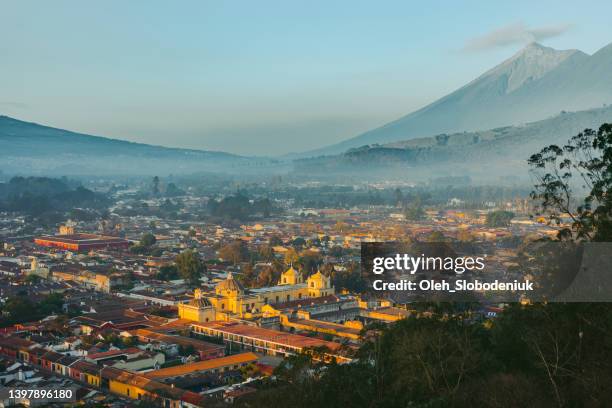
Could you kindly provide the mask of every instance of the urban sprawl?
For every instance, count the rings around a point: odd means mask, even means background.
[[[197,407],[228,404],[257,392],[261,382],[273,382],[275,372],[290,356],[305,355],[326,364],[352,364],[357,349],[377,335],[376,328],[424,311],[367,290],[359,267],[362,242],[431,241],[475,242],[487,251],[487,263],[502,277],[516,261],[517,248],[528,237],[554,237],[559,229],[531,216],[525,196],[506,197],[474,204],[455,197],[436,201],[430,198],[408,197],[406,192],[414,187],[354,186],[348,190],[367,190],[374,200],[339,206],[296,199],[277,185],[269,198],[257,192],[202,192],[179,183],[165,186],[156,177],[151,188],[148,180],[133,187],[87,186],[95,194],[105,194],[105,208],[79,208],[49,221],[40,216],[10,211],[0,213],[0,298],[2,325],[0,329],[0,388],[5,389],[71,389],[78,400],[122,406],[145,400],[169,407]],[[485,321],[503,313],[504,304],[483,304],[477,319]],[[323,191],[312,186],[289,185],[286,191]],[[46,401],[25,399],[17,402],[41,405]]]

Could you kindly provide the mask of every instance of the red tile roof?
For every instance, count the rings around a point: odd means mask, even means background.
[[[244,337],[248,337],[267,342],[301,348],[316,347],[326,347],[333,351],[340,348],[341,344],[335,342],[325,341],[320,339],[282,332],[275,330],[253,326],[230,322],[215,321],[204,323],[195,323],[191,326],[209,328]]]

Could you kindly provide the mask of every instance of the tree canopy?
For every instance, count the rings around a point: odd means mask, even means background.
[[[486,219],[486,225],[490,227],[506,227],[510,225],[510,222],[515,216],[513,212],[501,210],[493,211],[487,214]]]
[[[597,131],[588,129],[571,138],[565,146],[550,145],[530,157],[529,162],[538,181],[531,195],[539,204],[540,213],[547,215],[551,222],[560,223],[563,217],[569,217],[572,221],[571,228],[562,230],[561,237],[573,236],[579,239],[598,241],[612,241],[612,124],[602,124]]]
[[[176,257],[175,261],[179,274],[186,284],[192,287],[198,287],[200,284],[200,278],[206,270],[205,264],[202,261],[197,253],[192,250],[185,250]]]

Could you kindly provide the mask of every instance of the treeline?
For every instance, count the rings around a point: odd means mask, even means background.
[[[163,219],[179,219],[188,220],[193,219],[196,214],[192,214],[181,211],[185,208],[183,201],[179,198],[171,199],[167,198],[161,202],[159,206],[150,206],[147,202],[140,199],[133,200],[128,206],[114,210],[116,214],[129,217],[136,216],[140,216],[157,217]]]
[[[0,308],[0,327],[7,327],[17,323],[30,322],[39,320],[50,315],[61,313],[64,300],[63,296],[58,293],[54,293],[47,296],[40,302],[32,302],[28,297],[26,292],[13,297],[9,297],[6,301]]]
[[[219,200],[211,199],[208,203],[207,208],[210,215],[217,218],[231,220],[246,221],[256,216],[267,217],[274,213],[278,213],[280,210],[273,206],[272,202],[267,198],[251,199],[245,194],[238,192],[237,194],[225,197]]]
[[[294,198],[297,206],[319,208],[352,208],[356,206],[364,206],[379,205],[409,207],[416,203],[433,206],[445,205],[452,199],[458,199],[463,201],[466,208],[485,208],[487,202],[495,202],[508,201],[518,198],[527,198],[530,192],[529,188],[494,186],[477,186],[465,185],[450,179],[445,181],[439,179],[430,185],[406,188],[370,189],[353,189],[352,187],[332,186],[291,189],[281,192],[275,192],[273,196],[280,198]]]
[[[60,179],[41,177],[14,177],[7,183],[0,183],[0,211],[18,212],[32,216],[40,216],[47,213],[72,211],[77,207],[98,210],[102,210],[107,208],[109,201],[107,197],[75,184],[66,179]],[[82,210],[73,212],[74,217],[87,216]]]

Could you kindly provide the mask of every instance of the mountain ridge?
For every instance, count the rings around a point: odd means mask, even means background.
[[[595,108],[606,103],[612,103],[612,43],[589,55],[578,50],[556,50],[536,43],[532,43],[502,62],[456,90],[419,109],[381,126],[336,144],[304,153],[299,157],[309,157],[328,154],[337,154],[352,148],[365,145],[385,143],[418,137],[426,137],[441,133],[467,131],[513,125],[543,119],[565,111],[572,111]],[[533,61],[539,61],[535,68]]]
[[[550,47],[546,47],[536,42],[532,42],[512,56],[486,72],[474,80],[467,84],[467,86],[487,76],[500,75],[508,75],[508,85],[505,93],[510,93],[524,84],[528,81],[538,79],[545,75],[553,69],[576,55],[579,57],[589,57],[586,53],[576,49],[560,50],[556,50]]]
[[[224,155],[232,157],[246,157],[227,152],[219,151],[184,148],[171,147],[131,141],[109,137],[94,135],[73,131],[63,129],[30,121],[22,120],[6,115],[0,114],[0,137],[4,136],[8,136],[4,128],[7,125],[28,125],[37,127],[43,130],[62,133],[66,135],[71,135],[76,137],[89,138],[92,140],[104,141],[129,145],[172,150],[177,151],[200,153],[204,153]],[[23,135],[13,135],[17,137],[26,137]],[[44,135],[47,137],[53,137],[53,135]]]
[[[612,123],[612,105],[604,107],[574,112],[567,112],[554,117],[516,126],[508,126],[470,132],[459,132],[393,142],[388,144],[364,146],[351,149],[341,154],[294,160],[296,171],[320,177],[331,175],[338,177],[345,177],[350,174],[354,177],[363,178],[401,174],[402,179],[409,179],[416,182],[439,176],[450,176],[459,174],[492,181],[499,177],[515,176],[519,174],[528,175],[527,158],[549,144],[563,145],[570,137],[587,128],[597,129],[604,122]]]
[[[280,163],[276,160],[263,157],[248,157],[235,155],[231,153],[159,146],[74,132],[0,115],[0,170],[8,173],[17,174],[91,175],[96,174],[112,175],[187,174],[202,172],[226,173],[230,174],[239,173],[246,169],[250,172],[270,171],[277,172]]]

